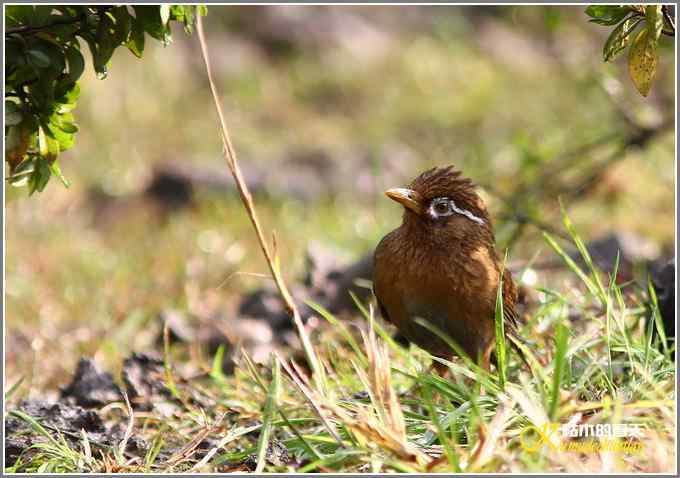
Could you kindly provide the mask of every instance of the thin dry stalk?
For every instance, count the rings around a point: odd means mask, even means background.
[[[189,473],[196,473],[202,470],[202,468],[206,466],[217,452],[231,442],[244,435],[246,435],[261,428],[261,425],[255,425],[247,428],[242,427],[232,430],[224,437],[220,440],[221,441],[205,455],[202,460],[195,464],[189,471]]]
[[[203,28],[202,16],[197,15],[197,32],[202,54],[211,91],[220,124],[224,158],[235,181],[242,202],[255,231],[258,242],[280,294],[284,302],[287,311],[294,321],[302,342],[305,353],[314,373],[313,377],[319,391],[323,388],[324,381],[322,377],[323,371],[320,366],[302,322],[300,314],[281,274],[279,260],[276,250],[276,241],[274,240],[274,253],[271,252],[259,222],[253,200],[239,166],[226,124],[220,100],[212,74],[212,70]]]
[[[125,402],[128,415],[128,422],[127,426],[126,431],[122,440],[119,445],[120,456],[123,457],[129,440],[132,435],[134,424],[134,412],[131,406],[128,396],[126,392],[122,392]]]
[[[191,458],[195,453],[202,441],[212,433],[216,432],[220,428],[222,420],[226,414],[222,414],[212,426],[207,424],[185,445],[166,460],[165,465],[168,466],[174,466]]]
[[[328,419],[319,402],[319,396],[312,391],[308,386],[308,381],[305,375],[299,370],[294,361],[291,361],[292,367],[283,359],[279,358],[282,366],[288,375],[306,399],[324,426],[332,437],[337,441],[340,446],[344,446],[342,439],[339,435],[334,425]]]
[[[366,407],[359,405],[351,412],[333,403],[328,402],[321,405],[326,409],[334,414],[346,429],[352,432],[354,438],[362,447],[369,448],[377,447],[382,450],[389,450],[400,459],[422,466],[427,464],[433,460],[417,447],[400,436],[395,434],[393,430],[377,420],[374,413]]]
[[[477,470],[490,461],[496,454],[498,447],[498,442],[507,427],[509,419],[511,418],[515,401],[509,398],[505,398],[500,404],[492,421],[489,425],[481,424],[480,431],[480,438],[475,449],[472,453],[471,465],[468,467],[472,470]]]
[[[378,413],[383,425],[389,429],[391,434],[403,442],[407,441],[406,427],[401,407],[391,381],[391,368],[388,350],[386,344],[378,345],[373,324],[373,311],[371,306],[368,334],[362,333],[368,364],[368,375],[355,364],[355,369],[369,392],[373,406]]]

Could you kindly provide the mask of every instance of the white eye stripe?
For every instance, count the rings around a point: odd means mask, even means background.
[[[484,220],[470,212],[469,210],[458,208],[453,200],[448,198],[441,198],[433,201],[429,209],[429,214],[434,218],[444,217],[449,216],[455,213],[462,215],[479,224],[484,224]],[[445,211],[437,212],[437,207],[445,205],[447,210]]]
[[[478,223],[479,224],[484,224],[484,223],[483,219],[479,218],[469,211],[464,209],[458,208],[455,204],[451,199],[450,203],[452,208],[455,212],[465,216],[471,220]]]

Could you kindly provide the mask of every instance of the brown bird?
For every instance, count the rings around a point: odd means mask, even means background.
[[[383,317],[396,326],[402,335],[435,356],[450,359],[454,353],[450,346],[436,334],[415,322],[418,317],[432,324],[455,341],[472,360],[481,360],[484,367],[489,370],[490,357],[495,345],[495,306],[502,264],[496,251],[492,224],[487,211],[472,182],[451,167],[431,169],[421,174],[406,188],[389,189],[385,194],[405,207],[402,225],[385,236],[376,248],[374,256],[374,291]],[[517,318],[516,312],[517,290],[510,274],[506,268],[503,272],[502,287],[506,335],[516,336]]]

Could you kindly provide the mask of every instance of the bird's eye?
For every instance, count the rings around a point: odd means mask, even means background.
[[[439,201],[435,203],[433,208],[435,213],[440,214],[445,214],[449,212],[450,212],[450,206],[448,201]]]

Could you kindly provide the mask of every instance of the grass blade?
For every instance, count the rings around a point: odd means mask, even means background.
[[[276,413],[280,380],[280,363],[276,356],[272,354],[272,380],[269,387],[264,409],[263,414],[262,427],[257,445],[257,463],[255,473],[261,473],[266,463],[266,455],[272,428],[272,422]]]
[[[594,285],[592,281],[575,262],[561,247],[549,233],[543,232],[543,237],[551,248],[561,257],[571,270],[577,274],[577,275],[586,286],[590,293],[596,296],[598,295],[597,287]]]
[[[494,317],[495,327],[496,352],[497,360],[497,366],[499,377],[499,384],[502,391],[504,389],[507,376],[506,365],[506,347],[504,326],[503,293],[503,275],[507,258],[507,251],[501,268],[497,292]]]
[[[305,303],[318,313],[333,326],[340,331],[342,335],[356,354],[362,366],[367,366],[367,359],[358,343],[344,324],[341,322],[332,314],[322,306],[315,302],[310,300]]]
[[[561,321],[557,326],[555,338],[555,354],[553,364],[553,378],[550,401],[549,417],[555,422],[559,404],[560,396],[560,391],[563,377],[566,354],[568,347],[568,342],[569,332],[566,326]]]
[[[453,471],[460,472],[459,458],[451,443],[450,437],[448,437],[440,420],[432,398],[432,392],[429,385],[424,384],[423,389],[423,397],[430,416],[430,420],[435,426],[440,443],[447,458],[449,464],[453,467]]]
[[[652,306],[653,321],[654,321],[656,331],[661,341],[663,352],[666,357],[670,359],[670,356],[667,339],[658,304],[657,295],[650,278],[648,285],[649,296],[651,300]]]

